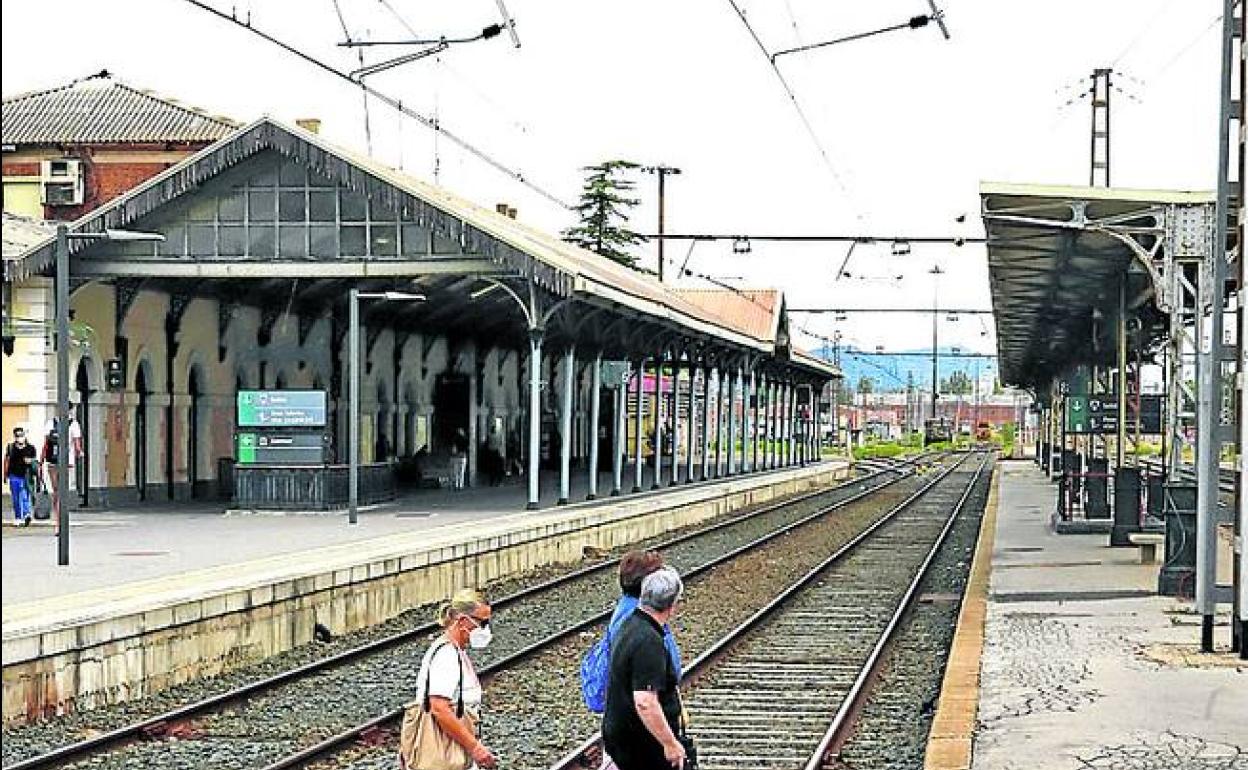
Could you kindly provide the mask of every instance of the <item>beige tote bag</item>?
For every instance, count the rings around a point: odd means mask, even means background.
[[[400,770],[467,770],[472,764],[470,753],[451,738],[437,723],[430,710],[429,681],[431,662],[437,650],[431,649],[427,659],[430,663],[426,668],[425,695],[421,702],[409,705],[405,711],[400,734],[399,761]],[[465,713],[462,697],[463,683],[463,671],[462,660],[456,650],[459,665],[459,701],[456,705],[456,716],[473,735],[477,734],[477,722],[471,715]]]

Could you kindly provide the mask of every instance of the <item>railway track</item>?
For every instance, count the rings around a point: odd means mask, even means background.
[[[351,671],[361,664],[376,667],[376,659],[410,658],[436,628],[426,624],[125,726],[4,766],[4,770],[63,767],[89,761],[89,767],[118,766],[130,767],[297,766],[375,729],[393,718],[413,687],[401,677],[386,693],[371,687],[376,673]],[[683,571],[696,572],[695,564],[682,564],[682,553],[710,550],[720,552],[716,558],[699,562],[704,570],[745,550],[876,493],[912,476],[924,457],[884,466],[834,487],[782,500],[655,545]],[[549,643],[600,621],[615,597],[614,574],[615,559],[578,570],[497,600],[494,604],[500,623],[523,627],[538,641],[507,651],[488,668],[514,665]],[[358,683],[341,700],[343,718],[338,724],[249,742],[252,727],[273,722],[270,705],[290,701],[288,691],[332,685],[335,680]],[[533,628],[535,609],[571,592],[590,614],[575,623],[554,629]],[[341,731],[343,721],[349,725],[352,712],[377,713],[379,702],[396,704],[380,717]],[[585,603],[586,594],[600,593],[597,603]],[[751,533],[760,528],[769,532],[760,538]],[[169,763],[167,749],[179,756]],[[144,765],[147,755],[155,761]]]
[[[782,768],[813,770],[827,766],[847,737],[889,643],[916,596],[923,579],[959,513],[978,484],[985,481],[991,453],[968,458],[944,473],[838,550],[692,662],[687,668],[682,689],[693,723],[689,730],[698,745],[700,767],[709,769]],[[569,770],[597,767],[599,736],[593,736],[552,766],[551,770]]]

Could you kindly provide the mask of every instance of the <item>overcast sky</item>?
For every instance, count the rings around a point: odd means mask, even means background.
[[[727,0],[506,0],[523,46],[516,50],[506,36],[462,46],[371,78],[369,82],[424,113],[561,199],[572,201],[579,187],[581,166],[612,157],[675,165],[685,172],[668,184],[669,232],[924,235],[981,234],[977,191],[980,180],[1087,184],[1090,109],[1087,98],[1065,105],[1095,66],[1114,66],[1122,89],[1113,93],[1113,183],[1124,187],[1212,189],[1215,177],[1219,0],[944,0],[951,41],[930,25],[779,59],[814,130],[812,140],[766,60]],[[58,84],[106,68],[128,82],[237,119],[322,117],[324,135],[418,176],[438,182],[485,205],[507,200],[527,221],[554,231],[571,224],[570,214],[386,106],[370,102],[368,138],[360,91],[183,0],[4,2],[1,77],[5,96]],[[908,257],[892,257],[888,243],[855,250],[847,279],[833,280],[845,246],[753,244],[751,254],[735,255],[726,243],[697,245],[688,266],[740,286],[774,285],[786,290],[790,306],[931,306],[933,263],[945,270],[939,285],[941,306],[989,307],[987,272],[983,247],[915,247]],[[927,9],[924,0],[757,0],[740,4],[765,47],[772,51],[898,23]],[[470,35],[501,17],[495,0],[338,0],[352,38],[400,38],[409,35],[397,15],[423,37]],[[358,65],[355,52],[334,45],[345,37],[331,0],[212,0],[213,4],[345,70]],[[929,317],[825,316],[800,321],[817,334],[841,333],[863,348],[920,348],[930,345]],[[942,343],[992,351],[991,323],[966,316],[941,325]],[[653,178],[639,178],[638,231],[653,231],[656,214]],[[674,245],[667,256],[683,264],[688,247]],[[374,49],[365,54],[369,63],[387,55]],[[653,267],[653,245],[643,257]]]

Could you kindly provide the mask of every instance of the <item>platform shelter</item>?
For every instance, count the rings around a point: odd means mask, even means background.
[[[838,370],[792,346],[782,294],[736,292],[724,302],[676,291],[641,273],[524,225],[506,205],[488,209],[336,146],[309,131],[266,118],[250,124],[69,224],[72,402],[84,435],[84,455],[78,467],[82,505],[230,496],[237,393],[245,390],[310,389],[327,391],[331,465],[346,463],[349,382],[348,293],[352,288],[377,297],[361,305],[360,452],[368,484],[390,485],[414,457],[425,476],[442,477],[451,445],[466,446],[469,484],[498,472],[527,475],[528,505],[537,505],[542,465],[558,470],[561,503],[569,498],[572,472],[585,473],[590,497],[640,490],[646,465],[648,488],[817,461],[820,393]],[[47,229],[10,250],[6,217],[5,315],[44,324],[51,318],[55,239]],[[46,383],[34,408],[55,403],[51,341],[37,335],[13,339],[12,366]],[[162,235],[160,242],[76,238],[115,230]],[[612,469],[610,488],[599,488],[599,469]]]
[[[1164,528],[1167,549],[1159,581],[1160,592],[1195,597],[1210,649],[1216,605],[1233,603],[1242,587],[1243,540],[1232,557],[1230,536],[1237,506],[1218,491],[1224,445],[1235,443],[1235,345],[1208,345],[1213,314],[1233,312],[1226,287],[1214,288],[1212,265],[1215,255],[1217,207],[1214,193],[984,183],[981,187],[982,216],[987,235],[990,277],[1003,383],[1032,391],[1042,415],[1036,458],[1057,486],[1054,520],[1057,531],[1103,531],[1117,547],[1143,543],[1145,531]],[[1140,372],[1148,364],[1159,364],[1164,375],[1151,394]],[[1218,583],[1219,561],[1227,574],[1234,560],[1236,586]],[[1243,645],[1243,615],[1237,615],[1233,642]],[[1144,462],[1145,449],[1160,446],[1159,463]],[[1244,528],[1242,504],[1237,527]]]

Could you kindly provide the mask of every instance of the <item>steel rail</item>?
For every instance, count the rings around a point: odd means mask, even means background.
[[[828,569],[844,559],[891,521],[959,468],[966,458],[945,469],[917,491],[908,497],[813,568],[734,629],[723,636],[697,657],[686,667],[682,679],[682,685],[687,684],[700,676],[713,660],[719,657],[765,620],[775,614],[778,609],[796,594],[807,587]],[[592,751],[601,743],[601,733],[595,733],[550,766],[549,770],[570,770],[590,766],[584,761],[588,752]]]
[[[802,770],[821,770],[829,756],[843,746],[855,721],[852,717],[859,713],[871,691],[871,686],[885,657],[885,650],[890,646],[910,611],[922,585],[964,506],[972,493],[992,455],[990,453],[979,467],[954,506],[946,523],[918,570],[888,624],[863,665],[850,690],[844,697],[823,737]]]
[[[210,713],[225,705],[258,695],[291,681],[338,667],[359,658],[380,652],[435,631],[438,625],[430,622],[287,670],[202,699],[168,711],[9,765],[4,765],[2,770],[39,770],[61,766],[67,762],[115,749],[124,744],[156,736],[169,726],[191,718]],[[900,475],[837,504],[842,506],[899,481],[913,473],[912,469],[930,455],[921,454],[915,457],[898,460],[895,465],[879,469],[828,488],[813,491],[774,502],[748,512],[655,544],[654,550],[666,549],[760,516],[890,474]],[[498,609],[616,566],[621,561],[618,557],[572,571],[498,599],[492,605]]]
[[[683,578],[690,580],[745,553],[755,550],[771,541],[864,498],[911,475],[909,473],[880,485],[865,489],[846,499],[832,504],[796,521],[775,530],[685,572]],[[403,716],[404,708],[398,708],[341,732],[267,766],[262,770],[288,770],[306,765],[344,744]],[[615,608],[610,608],[558,631],[478,670],[483,688],[493,677],[552,645],[610,618]]]

